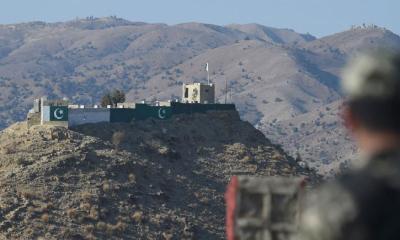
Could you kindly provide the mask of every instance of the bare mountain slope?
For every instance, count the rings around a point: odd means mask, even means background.
[[[349,55],[370,49],[379,48],[399,49],[400,37],[387,29],[383,28],[374,25],[372,26],[364,26],[354,27],[350,30],[338,33],[318,39],[315,41],[305,44],[305,46],[313,51],[318,52],[327,52],[330,50],[337,50],[344,54]]]
[[[227,27],[241,31],[247,34],[249,38],[261,40],[269,42],[285,44],[297,44],[304,43],[315,40],[316,38],[309,34],[300,34],[292,30],[288,29],[280,29],[269,27],[264,26],[259,24],[246,24],[242,25],[238,24],[233,24],[227,26]]]
[[[346,169],[350,166],[352,161],[357,157],[358,152],[352,140],[343,127],[339,115],[341,104],[341,99],[309,112],[297,116],[291,119],[267,124],[260,124],[258,127],[268,136],[273,139],[278,143],[284,145],[286,150],[294,156],[299,156],[313,168],[318,169],[320,173],[326,176],[331,176],[338,172]]]
[[[27,130],[25,123],[18,123],[0,132],[0,239],[26,238],[31,239],[41,238],[50,239],[224,239],[224,212],[223,195],[228,179],[234,174],[301,176],[308,176],[315,181],[319,178],[315,174],[302,168],[279,148],[271,144],[261,133],[248,123],[240,121],[238,113],[233,112],[217,112],[207,114],[183,115],[164,121],[151,120],[134,122],[133,124],[107,124],[85,125],[72,130],[58,127],[37,126]]]
[[[67,96],[74,102],[81,104],[90,104],[97,103],[104,92],[113,88],[121,88],[128,92],[129,100],[153,100],[159,97],[163,100],[180,97],[180,86],[182,82],[206,81],[205,63],[209,61],[212,80],[217,83],[218,101],[225,102],[225,80],[228,84],[229,92],[228,101],[233,101],[237,104],[243,118],[260,128],[268,129],[264,126],[283,126],[266,132],[272,141],[282,143],[287,150],[295,149],[290,139],[279,137],[270,131],[278,132],[288,128],[285,123],[297,124],[303,118],[317,134],[317,126],[312,125],[318,118],[317,112],[340,100],[339,81],[340,71],[350,57],[367,48],[389,47],[393,49],[400,47],[400,37],[389,31],[375,26],[359,27],[319,39],[306,34],[301,34],[285,29],[277,29],[254,24],[221,26],[197,23],[187,23],[175,25],[155,24],[132,22],[113,17],[79,19],[67,22],[53,23],[34,22],[20,24],[0,25],[0,125],[2,129],[15,121],[24,119],[34,97],[45,95],[54,98]],[[304,158],[319,161],[320,151],[328,150],[309,138],[307,139],[300,130],[298,137],[304,140],[302,145],[315,149],[309,153],[301,151]],[[338,147],[348,143],[337,136],[339,140]]]
[[[215,26],[199,24],[193,27],[181,25],[173,26],[158,24],[139,24],[135,23],[118,25],[119,21],[114,19],[106,19],[98,20],[89,20],[54,24],[36,23],[0,26],[1,39],[9,45],[1,49],[2,55],[0,62],[0,102],[3,107],[0,111],[1,118],[0,123],[3,127],[13,121],[5,115],[19,120],[23,119],[24,114],[33,97],[45,94],[51,96],[67,96],[74,100],[83,103],[93,103],[98,100],[105,90],[113,88],[135,89],[143,91],[144,84],[150,77],[163,69],[167,69],[208,49],[233,43],[239,39],[244,38],[245,34],[229,29],[222,31]],[[91,21],[91,27],[86,26]]]
[[[210,62],[211,79],[217,86],[219,101],[225,101],[225,82],[227,82],[230,93],[228,100],[236,103],[245,119],[254,124],[272,121],[276,119],[280,120],[289,119],[294,116],[307,112],[317,107],[339,98],[338,94],[325,82],[325,77],[316,75],[301,56],[302,53],[295,49],[275,44],[267,43],[255,40],[241,41],[232,45],[209,50],[175,67],[167,72],[159,74],[148,81],[147,91],[143,93],[131,91],[128,96],[139,99],[143,98],[150,92],[154,98],[168,98],[181,95],[181,82],[204,81],[206,76],[203,66],[206,61]]]

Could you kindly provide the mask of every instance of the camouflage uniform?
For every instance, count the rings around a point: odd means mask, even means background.
[[[300,240],[307,240],[372,240],[380,239],[389,240],[400,239],[400,146],[400,142],[387,149],[373,154],[363,167],[339,178],[335,181],[326,185],[316,192],[307,202],[310,206],[305,209],[302,218]],[[369,115],[384,116],[379,121],[380,126],[386,127],[390,125],[388,131],[394,127],[399,134],[400,118],[400,55],[382,52],[366,55],[353,62],[344,73],[343,89],[350,102],[364,101],[364,115],[368,121]],[[366,103],[379,104],[369,110]],[[384,105],[389,102],[389,106]]]
[[[310,206],[304,213],[302,219],[301,240],[357,240],[380,239],[389,240],[400,239],[400,222],[398,218],[400,215],[400,152],[396,151],[388,151],[373,156],[365,167],[350,174],[345,175],[336,181],[325,186],[318,191],[309,202]]]

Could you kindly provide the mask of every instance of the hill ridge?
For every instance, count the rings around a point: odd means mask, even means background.
[[[62,127],[37,126],[27,129],[25,123],[18,123],[0,132],[0,212],[0,238],[37,238],[42,237],[49,239],[94,238],[107,239],[112,236],[117,239],[158,238],[168,235],[181,239],[224,239],[224,218],[225,212],[223,199],[226,183],[234,173],[269,176],[308,176],[311,181],[318,181],[319,177],[312,171],[306,169],[268,140],[250,124],[240,120],[238,113],[232,112],[211,112],[207,114],[180,115],[164,121],[150,119],[129,124],[105,123],[82,125],[69,130]]]

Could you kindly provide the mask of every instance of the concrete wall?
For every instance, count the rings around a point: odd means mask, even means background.
[[[117,108],[134,108],[136,107],[136,103],[132,102],[125,102],[123,103],[117,103]]]
[[[73,126],[90,123],[109,122],[110,122],[110,109],[100,108],[84,108],[82,109],[69,109],[69,115],[68,124],[69,126]]]
[[[190,104],[175,102],[159,102],[158,106],[154,106],[146,104],[135,104],[135,108],[85,108],[83,107],[75,108],[71,104],[69,109],[66,105],[62,106],[44,106],[42,101],[41,108],[41,112],[37,114],[36,119],[33,117],[34,109],[32,109],[30,115],[28,113],[28,118],[30,125],[36,125],[39,117],[40,125],[49,125],[70,127],[89,123],[110,122],[131,122],[135,120],[144,120],[149,118],[160,119],[167,119],[176,114],[183,114],[204,113],[210,111],[235,111],[235,104],[210,104],[190,103]],[[210,84],[206,86],[212,87]]]
[[[39,112],[35,112],[31,113],[28,113],[27,118],[27,122],[28,128],[32,126],[39,125],[41,124],[41,116]]]
[[[42,106],[41,109],[42,107],[41,116],[41,123],[44,124],[46,122],[50,121],[50,106]]]
[[[200,103],[211,104],[215,103],[215,85],[211,84],[212,85],[202,85],[200,89]]]

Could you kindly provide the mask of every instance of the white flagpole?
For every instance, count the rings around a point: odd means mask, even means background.
[[[206,65],[207,77],[208,85],[210,85],[209,69],[209,64],[207,61]]]

